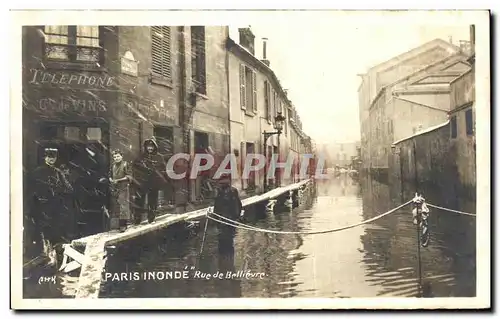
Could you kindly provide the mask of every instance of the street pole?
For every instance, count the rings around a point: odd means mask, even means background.
[[[266,162],[264,166],[264,192],[268,191],[267,190],[267,164],[268,166],[267,159],[267,135],[265,130],[263,133],[264,137],[263,148],[263,153],[266,159]]]
[[[416,226],[417,236],[417,254],[418,276],[418,285],[419,283],[418,292],[418,297],[422,297],[421,288],[422,290],[422,276],[421,257],[420,244],[421,246],[420,239],[420,231],[421,209],[421,203],[417,203],[416,210],[417,217],[416,215],[417,222]],[[416,141],[414,138],[413,143],[414,166],[415,174],[415,193],[418,194],[419,188],[417,165]]]
[[[278,156],[278,160],[280,160],[280,138],[281,132],[278,131],[277,136],[278,142],[277,140]],[[278,188],[279,187],[281,186],[281,172],[279,168],[278,169],[278,177],[276,183]]]
[[[404,201],[404,187],[403,170],[403,166],[402,161],[401,150],[399,150],[400,174],[401,184],[401,203],[405,202]]]

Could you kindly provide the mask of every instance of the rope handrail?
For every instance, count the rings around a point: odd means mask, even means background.
[[[438,209],[455,213],[464,215],[473,216],[474,216],[475,218],[476,214],[468,213],[451,209],[435,205],[428,203],[426,204],[430,207],[432,207]]]
[[[242,228],[247,230],[251,230],[269,233],[284,234],[300,234],[305,235],[320,234],[336,232],[356,227],[365,224],[372,222],[395,212],[411,203],[414,200],[411,200],[389,211],[374,217],[358,223],[333,229],[317,231],[307,231],[303,232],[285,231],[271,230],[255,227],[238,222],[220,215],[213,212],[209,214],[207,211],[207,218],[211,219],[220,223],[228,225],[237,228]],[[216,219],[210,216],[211,214],[223,220],[221,220]],[[229,221],[235,224],[232,224],[222,221],[225,220]]]

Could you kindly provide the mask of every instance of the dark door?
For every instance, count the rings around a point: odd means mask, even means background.
[[[74,190],[73,197],[76,204],[76,220],[79,226],[79,232],[82,236],[98,232],[104,231],[107,218],[104,207],[108,207],[109,202],[108,185],[99,182],[99,178],[107,176],[109,167],[109,130],[107,124],[75,123],[42,123],[41,128],[41,140],[38,156],[38,163],[44,162],[44,148],[48,145],[58,148],[59,152],[57,165],[66,167],[69,172],[69,178]]]

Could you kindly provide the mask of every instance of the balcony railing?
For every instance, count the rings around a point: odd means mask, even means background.
[[[98,63],[102,63],[103,59],[103,50],[101,47],[97,47],[77,45],[59,44],[49,43],[45,43],[45,58],[50,61],[85,63],[93,64]]]

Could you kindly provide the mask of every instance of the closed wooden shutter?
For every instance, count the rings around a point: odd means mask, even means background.
[[[253,92],[252,99],[252,109],[255,114],[257,114],[258,111],[257,106],[257,91],[256,76],[256,72],[252,71],[252,94]]]
[[[270,88],[270,121],[268,122],[273,123],[274,123],[274,121],[275,97],[274,89]]]
[[[284,122],[284,132],[285,136],[287,136],[288,128],[288,115],[287,117],[288,109],[286,105],[285,108],[283,110],[283,115],[285,119]]]
[[[192,67],[192,78],[194,82],[195,86],[195,91],[202,94],[207,94],[206,81],[205,48],[205,26],[191,26],[191,45]]]
[[[152,52],[152,60],[151,69],[153,74],[164,78],[171,79],[171,34],[170,27],[166,26],[151,26]]]
[[[264,84],[264,88],[265,106],[265,113],[266,119],[270,124],[271,120],[271,115],[270,96],[270,86],[268,81],[265,81]]]
[[[246,110],[246,87],[245,66],[242,64],[240,64],[240,101],[241,109]]]

